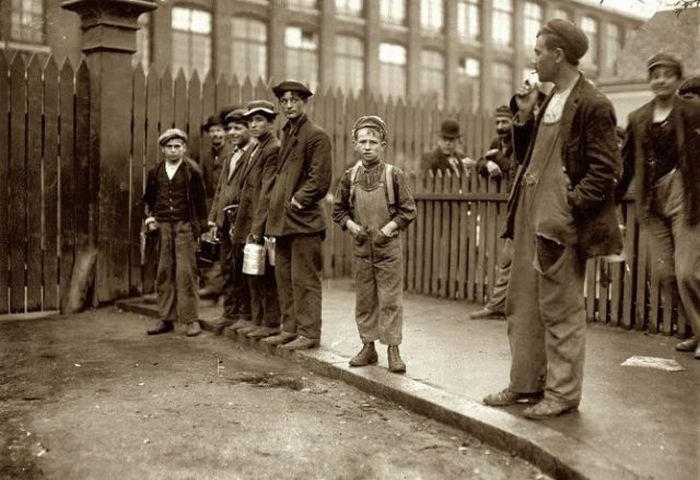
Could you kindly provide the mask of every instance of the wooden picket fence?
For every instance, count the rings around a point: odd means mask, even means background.
[[[7,253],[0,255],[0,314],[57,309],[75,258],[75,252],[86,245],[96,187],[95,166],[90,164],[89,109],[89,72],[85,63],[74,69],[68,62],[59,67],[51,57],[46,63],[34,58],[27,65],[20,56],[10,62],[0,57],[0,111],[6,120],[0,123],[0,251]],[[416,174],[420,155],[433,146],[442,119],[455,117],[462,127],[464,152],[474,159],[487,149],[493,130],[493,118],[459,111],[442,111],[433,106],[383,100],[370,95],[348,96],[332,91],[315,94],[308,115],[325,128],[333,143],[333,183],[356,160],[350,137],[351,126],[358,115],[380,114],[389,125],[388,161],[406,172],[417,203],[418,217],[404,234],[405,288],[410,292],[481,303],[490,295],[502,242],[499,238],[507,197],[496,181],[483,179],[474,173],[460,177]],[[197,158],[210,146],[199,130],[207,117],[226,105],[244,105],[251,99],[275,100],[268,85],[259,81],[190,76],[152,70],[146,74],[139,65],[133,72],[133,99],[115,97],[115,101],[130,101],[133,125],[128,139],[131,153],[124,165],[130,171],[128,185],[119,185],[118,199],[129,202],[122,241],[129,246],[127,255],[111,261],[128,262],[129,293],[138,294],[153,291],[154,262],[142,261],[140,249],[141,201],[146,171],[161,161],[157,138],[164,129],[177,126],[190,134],[189,150]],[[661,294],[650,262],[646,237],[634,221],[629,199],[620,210],[626,229],[626,263],[609,264],[591,260],[587,266],[586,297],[589,320],[601,323],[668,334],[685,333],[686,326],[675,305]],[[350,237],[330,222],[324,247],[324,273],[327,278],[350,276],[353,268]]]

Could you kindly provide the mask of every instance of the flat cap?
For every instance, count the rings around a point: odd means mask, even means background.
[[[204,131],[208,131],[211,126],[218,125],[223,125],[220,115],[212,115],[207,118],[206,122],[202,125],[201,129],[204,133]]]
[[[589,42],[587,37],[583,30],[571,21],[556,18],[548,21],[540,28],[540,33],[546,33],[554,35],[561,38],[562,48],[565,52],[567,59],[571,58],[580,59],[585,55],[589,47]]]
[[[684,81],[680,86],[678,91],[680,95],[693,94],[700,95],[700,76],[691,76]]]
[[[509,119],[513,117],[513,113],[511,111],[510,107],[505,105],[500,105],[502,106],[497,107],[495,111],[495,116],[496,118],[501,117],[505,117],[509,118]]]
[[[277,114],[274,107],[273,103],[266,100],[252,100],[247,105],[247,110],[244,114],[244,117],[248,118],[252,116],[257,113],[261,113],[267,117],[271,117],[274,118]]]
[[[246,109],[242,108],[236,108],[225,116],[224,123],[236,123],[247,124],[245,117]]]
[[[313,95],[310,89],[303,83],[299,81],[295,80],[286,80],[271,88],[276,97],[279,98],[284,95],[284,93],[288,91],[299,93],[303,98],[307,98]]]
[[[661,66],[668,67],[676,70],[681,77],[683,69],[680,60],[674,56],[668,53],[659,53],[654,55],[648,60],[647,65],[647,69],[649,73],[655,68]]]
[[[352,128],[352,132],[353,138],[361,128],[370,128],[375,129],[379,131],[383,139],[387,139],[387,128],[385,123],[383,119],[376,115],[366,115],[358,118],[354,123]]]
[[[186,133],[182,130],[177,128],[166,129],[159,137],[158,142],[160,146],[164,146],[168,142],[173,139],[180,139],[187,143],[188,137]]]
[[[224,105],[219,111],[220,122],[225,125],[225,119],[228,114],[237,109],[242,108],[243,107],[236,105]]]

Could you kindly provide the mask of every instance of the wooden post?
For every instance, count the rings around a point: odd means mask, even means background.
[[[83,285],[78,289],[71,288],[68,295],[85,295],[82,289],[89,288],[92,266],[94,265],[94,302],[107,302],[129,294],[129,260],[130,250],[128,217],[138,212],[134,207],[138,200],[130,197],[130,138],[133,88],[131,58],[136,49],[137,18],[140,14],[157,8],[156,2],[141,0],[71,0],[62,2],[62,8],[77,13],[81,18],[82,46],[90,76],[90,110],[89,119],[90,139],[86,197],[74,199],[90,206],[87,238],[82,242],[78,239],[75,265],[70,285]],[[64,305],[74,303],[65,298]]]

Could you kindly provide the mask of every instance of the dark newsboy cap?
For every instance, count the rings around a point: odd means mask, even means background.
[[[159,137],[158,142],[160,146],[164,146],[168,142],[173,139],[180,139],[187,143],[188,138],[187,134],[183,130],[176,128],[166,129]]]
[[[221,119],[219,115],[212,115],[208,117],[206,122],[202,125],[201,130],[202,131],[208,131],[210,127],[211,127],[215,125],[219,125],[223,126],[222,120]]]
[[[259,113],[263,115],[268,118],[275,118],[277,114],[273,103],[266,100],[252,100],[247,105],[247,110],[244,115],[245,118],[251,118],[254,114]]]
[[[666,53],[658,53],[653,56],[648,60],[647,65],[647,69],[650,73],[654,68],[662,66],[671,68],[677,71],[678,75],[682,77],[683,69],[681,62],[674,56],[670,54]]]
[[[299,81],[295,80],[286,80],[271,88],[276,97],[279,98],[283,96],[285,92],[289,91],[298,93],[303,98],[307,98],[313,95],[310,89],[303,83]]]
[[[510,108],[508,107],[510,106],[502,105],[498,107],[497,108],[495,112],[495,117],[497,118],[502,117],[506,117],[510,119],[514,116],[513,115]]]
[[[565,52],[567,59],[574,58],[577,60],[583,57],[589,49],[589,42],[587,37],[583,30],[571,21],[556,18],[548,21],[541,28],[539,34],[546,33],[557,36],[561,39],[562,48]]]
[[[247,126],[247,123],[245,117],[246,109],[241,108],[237,108],[232,111],[226,115],[225,120],[225,124],[232,123],[236,123],[243,124]]]
[[[459,124],[456,120],[448,119],[442,122],[440,132],[440,137],[447,139],[455,139],[461,137],[460,128]]]

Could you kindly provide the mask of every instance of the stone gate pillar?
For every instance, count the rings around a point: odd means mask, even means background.
[[[156,1],[136,0],[70,0],[62,2],[62,8],[76,13],[81,17],[82,47],[90,74],[90,172],[90,178],[75,180],[90,182],[90,213],[89,248],[76,252],[76,266],[85,265],[86,272],[73,271],[71,287],[94,274],[94,289],[96,302],[107,302],[129,294],[129,237],[130,181],[131,114],[133,85],[131,60],[136,48],[137,19],[140,14],[157,8]]]

